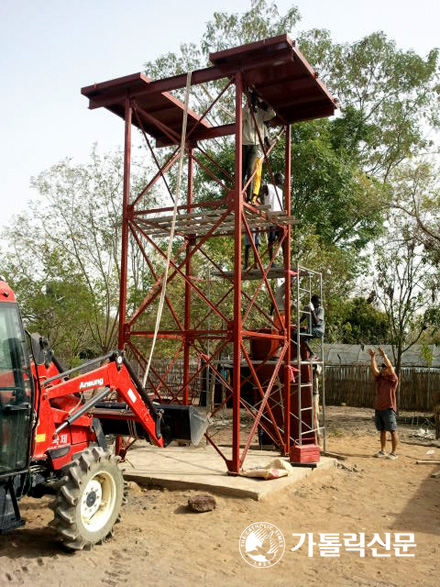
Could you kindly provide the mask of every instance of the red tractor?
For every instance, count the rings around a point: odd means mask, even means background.
[[[145,438],[158,447],[164,447],[172,438],[198,443],[206,428],[206,421],[193,407],[157,404],[152,402],[122,351],[113,352],[65,372],[42,337],[25,333],[14,293],[5,281],[0,278],[0,534],[24,525],[19,509],[19,499],[24,496],[40,497],[46,494],[54,494],[54,525],[64,545],[72,550],[90,547],[111,535],[124,499],[124,480],[118,465],[120,458],[108,449],[106,437],[115,435]]]

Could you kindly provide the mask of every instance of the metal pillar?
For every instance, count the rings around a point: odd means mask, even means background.
[[[241,299],[241,253],[243,198],[242,191],[242,97],[243,89],[241,72],[237,72],[235,83],[236,92],[235,99],[236,130],[235,137],[235,170],[234,203],[235,222],[234,249],[234,281],[235,285],[234,292],[233,343],[233,428],[231,472],[239,473],[240,453],[240,404],[241,382],[241,356],[242,334]]]
[[[186,277],[185,286],[185,295],[184,338],[183,390],[183,403],[188,406],[189,400],[189,379],[190,357],[190,350],[191,342],[190,338],[191,316],[191,288],[190,284],[191,274],[191,246],[193,243],[192,237],[187,237],[186,246],[186,256],[185,273]],[[191,212],[193,201],[193,150],[191,147],[188,151],[188,175],[187,198],[187,212]]]
[[[123,180],[122,225],[121,267],[120,286],[119,317],[118,348],[124,350],[126,341],[125,337],[126,315],[128,265],[128,248],[129,226],[130,215],[129,211],[130,183],[131,151],[131,137],[132,115],[132,108],[128,95],[125,102],[125,124],[124,155],[124,176]]]
[[[290,271],[291,255],[291,228],[288,224],[285,228],[286,234],[286,238],[283,244],[285,279],[285,322],[288,340],[288,346],[285,359],[284,372],[284,435],[285,453],[289,454],[291,442],[290,441],[290,422],[291,400],[291,376],[292,372],[291,359],[291,334],[290,330],[291,318],[291,275]],[[288,124],[285,129],[285,164],[284,175],[285,179],[284,190],[284,208],[289,216],[291,212],[291,189],[290,185],[291,169],[291,130]]]

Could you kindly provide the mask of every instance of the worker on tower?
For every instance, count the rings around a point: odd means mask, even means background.
[[[245,250],[244,269],[247,269],[249,265],[249,255],[251,247],[251,241],[246,231],[245,234]],[[261,236],[260,231],[256,230],[251,232],[252,237],[254,241],[255,247],[258,253],[261,243]],[[254,266],[257,266],[257,256],[254,250]]]
[[[263,184],[261,192],[264,199],[264,204],[269,207],[269,212],[275,213],[283,211],[283,190],[284,178],[281,173],[277,172],[274,177],[274,182],[269,184]],[[283,232],[277,225],[271,225],[267,231],[268,243],[268,250],[271,262],[274,258],[274,245],[276,241],[281,239]]]
[[[244,186],[254,172],[255,164],[259,154],[260,146],[260,140],[264,141],[265,131],[264,123],[274,118],[276,115],[275,111],[264,102],[260,100],[255,92],[250,92],[250,105],[246,102],[242,112],[242,178]],[[247,201],[251,201],[253,192],[253,181],[251,181],[247,189]]]

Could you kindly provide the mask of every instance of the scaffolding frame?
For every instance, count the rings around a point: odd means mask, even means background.
[[[303,445],[304,436],[316,443],[316,437],[320,438],[322,432],[323,448],[326,452],[326,417],[324,345],[324,337],[319,339],[319,353],[320,359],[303,360],[301,353],[301,333],[298,327],[296,334],[296,361],[298,365],[297,396],[296,412],[290,415],[298,421],[298,431],[296,437],[291,437],[292,442],[299,446]],[[312,323],[310,310],[306,311],[300,309],[300,300],[305,296],[309,304],[312,297],[312,291],[317,292],[322,301],[323,296],[322,273],[297,265],[296,296],[296,323],[299,325],[304,315],[308,315],[308,331],[306,335],[311,336]],[[309,388],[312,400],[310,405],[302,406],[302,386]],[[310,366],[312,371],[306,383],[302,382],[302,365]],[[322,403],[322,426],[319,422],[319,414],[315,413],[321,399]],[[319,378],[314,370],[321,367],[321,393],[319,389]],[[306,411],[310,411],[311,416],[308,423],[301,415]],[[307,287],[301,287],[301,278],[306,281]],[[312,287],[313,281],[317,281],[316,286]],[[317,407],[315,402],[317,398]]]
[[[293,359],[290,331],[291,315],[291,279],[300,274],[291,265],[291,227],[298,222],[291,215],[291,122],[331,115],[337,104],[287,35],[211,55],[212,67],[192,72],[191,85],[226,79],[225,87],[201,115],[188,111],[189,125],[184,148],[187,161],[186,201],[178,206],[176,233],[183,242],[171,260],[167,284],[180,280],[184,289],[184,304],[177,304],[166,294],[165,301],[175,327],[160,327],[157,340],[175,342],[178,347],[163,374],[152,368],[146,385],[155,399],[189,404],[193,398],[192,390],[207,364],[228,393],[216,412],[232,398],[233,413],[231,451],[230,455],[207,433],[206,438],[224,460],[230,474],[239,474],[257,429],[266,431],[283,455],[288,455],[292,446],[298,439],[291,435],[291,415],[302,421],[304,407],[292,405],[293,367],[296,363],[301,374],[301,355]],[[144,208],[142,204],[159,180],[165,180],[180,156],[179,147],[175,148],[166,161],[160,164],[148,138],[149,134],[156,138],[156,147],[179,145],[181,138],[182,103],[169,93],[185,87],[187,74],[152,82],[142,74],[135,75],[83,88],[82,93],[90,98],[90,108],[105,107],[125,120],[121,263],[118,348],[130,350],[141,366],[146,364],[144,341],[153,337],[153,330],[142,325],[142,319],[153,310],[164,283],[164,273],[157,269],[157,258],[164,258],[163,241],[170,232],[172,207]],[[242,170],[242,116],[243,100],[248,101],[251,87],[277,112],[276,123],[281,129],[276,139],[284,141],[284,211],[275,213],[245,201],[246,190],[253,176],[243,185]],[[131,154],[133,125],[141,130],[158,170],[139,193],[131,194]],[[140,251],[150,271],[152,286],[138,307],[128,315],[129,247],[130,240]],[[229,173],[211,157],[216,173],[199,157],[200,142],[231,135],[235,144],[234,172]],[[193,273],[193,265],[196,255],[200,255],[230,287],[220,300],[211,301]],[[273,267],[275,256],[266,265],[253,239],[253,231],[266,231],[275,225],[281,236],[274,252],[283,251],[284,263],[282,269]],[[295,95],[296,107],[278,92],[271,92],[278,82],[263,80],[256,84],[261,67],[269,71],[280,65],[293,69],[287,81],[300,89]],[[233,124],[214,127],[207,123],[207,117],[221,95],[231,86],[235,91],[235,120]],[[214,201],[196,202],[194,198],[194,180],[195,166],[202,168],[222,190],[223,196]],[[234,239],[233,271],[228,271],[211,257],[205,246],[211,238],[228,237]],[[281,347],[278,356],[272,360],[255,361],[250,354],[249,345],[252,340],[274,342]],[[167,383],[167,374],[179,357],[183,358],[183,384],[176,389]],[[271,279],[284,277],[285,315],[284,321],[272,290]],[[218,369],[221,351],[232,348],[232,381],[227,381]],[[242,237],[248,235],[256,261],[249,269],[242,271]],[[252,425],[241,450],[240,418],[243,410],[252,417]],[[205,305],[208,313],[195,323],[191,307],[195,298]],[[258,138],[271,181],[275,184],[269,157],[274,145],[266,149],[262,136]],[[251,313],[259,315],[268,332],[248,326]],[[250,383],[259,399],[251,404],[241,392]],[[262,305],[260,299],[265,289],[274,309],[273,317]],[[199,358],[200,366],[191,377],[189,366],[191,353]],[[216,317],[223,326],[215,328],[205,326],[207,317]],[[275,389],[281,399],[281,410],[274,416]],[[222,305],[229,296],[233,299],[231,311],[225,311]],[[243,285],[250,280],[255,281],[252,293]],[[208,339],[211,343],[207,354],[204,344]],[[166,111],[168,120],[161,115]]]

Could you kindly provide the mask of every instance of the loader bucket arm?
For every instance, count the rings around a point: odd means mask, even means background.
[[[73,370],[64,372],[42,382],[43,389],[48,401],[53,405],[59,405],[63,397],[79,394],[99,388],[108,388],[108,393],[112,392],[117,394],[119,402],[123,402],[130,411],[122,416],[141,425],[153,444],[161,448],[165,444],[160,429],[160,416],[150,399],[143,389],[141,384],[130,364],[121,353],[113,353],[101,359],[109,359],[109,362],[91,371],[79,375],[70,379],[60,381],[60,379],[68,375]],[[69,424],[80,423],[80,419],[92,410],[94,402],[88,401],[77,409],[69,412],[61,422],[56,422],[55,434],[57,434]],[[108,394],[104,393],[100,399],[104,398]]]

